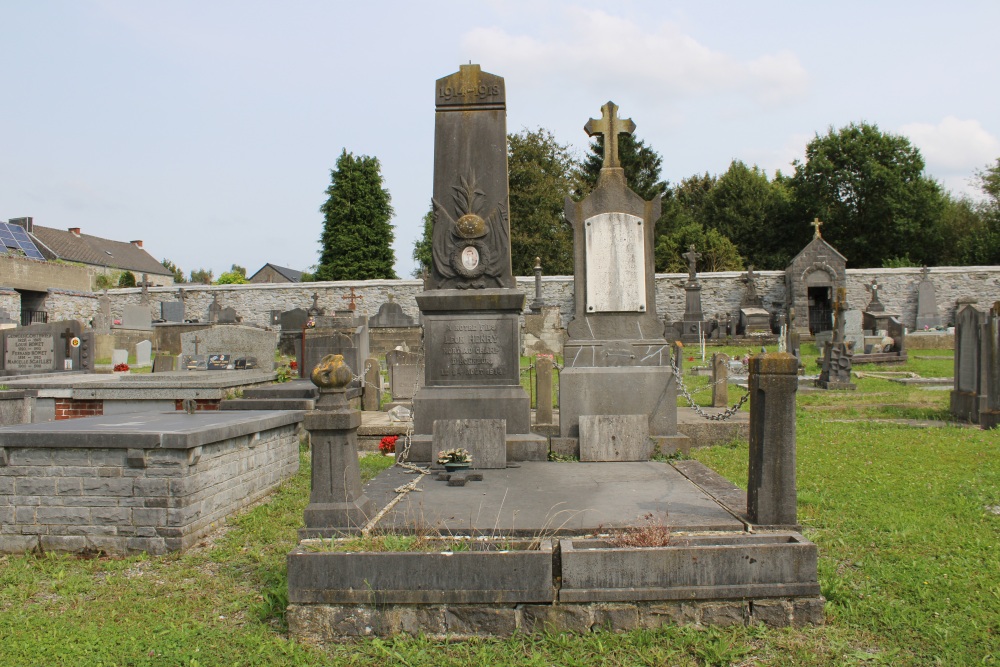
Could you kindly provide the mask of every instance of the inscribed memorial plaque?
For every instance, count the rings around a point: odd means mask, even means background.
[[[596,215],[585,220],[586,266],[587,275],[586,286],[587,312],[644,312],[646,307],[645,299],[646,295],[643,218],[625,213],[613,212]]]
[[[5,362],[5,368],[10,371],[30,371],[51,370],[55,368],[54,337],[38,334],[11,334],[6,337]]]
[[[430,385],[496,384],[505,385],[518,383],[517,356],[505,352],[518,343],[518,322],[516,318],[499,316],[457,316],[428,318],[425,323],[428,339],[440,341],[441,345],[427,350],[427,365],[431,368]]]

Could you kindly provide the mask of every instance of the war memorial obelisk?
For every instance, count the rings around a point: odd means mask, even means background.
[[[413,396],[414,434],[410,460],[432,461],[435,420],[502,419],[506,421],[507,460],[544,460],[547,455],[546,439],[530,433],[530,399],[519,383],[519,318],[526,296],[516,289],[511,265],[506,134],[505,86],[503,78],[480,70],[479,65],[470,64],[436,82],[435,143],[433,195],[434,220],[432,237],[433,263],[423,293],[415,297],[424,319],[425,385]]]

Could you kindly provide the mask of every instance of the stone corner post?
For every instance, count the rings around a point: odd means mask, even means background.
[[[358,459],[357,430],[361,423],[361,413],[351,408],[346,399],[346,388],[353,378],[351,369],[345,364],[342,355],[326,355],[311,373],[312,382],[319,387],[320,394],[315,410],[306,414],[303,427],[310,433],[312,464],[310,501],[304,512],[305,528],[299,535],[303,537],[329,537],[339,533],[356,532],[365,525],[374,512],[373,502],[363,493]]]
[[[796,462],[796,417],[795,398],[798,386],[798,361],[793,355],[785,353],[766,353],[751,357],[749,369],[750,412],[749,465],[747,511],[751,523],[764,526],[798,527],[797,517]]]

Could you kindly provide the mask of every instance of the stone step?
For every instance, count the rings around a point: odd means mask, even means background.
[[[303,410],[310,411],[315,409],[315,400],[305,398],[268,398],[250,399],[245,398],[221,400],[219,406],[220,410]]]

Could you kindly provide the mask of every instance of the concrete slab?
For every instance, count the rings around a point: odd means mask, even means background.
[[[0,447],[135,448],[189,448],[224,439],[251,434],[302,421],[304,413],[297,411],[211,411],[193,413],[175,412],[152,412],[83,418],[41,423],[16,425],[0,428]]]
[[[461,487],[452,487],[425,475],[417,485],[418,491],[406,494],[379,523],[380,530],[436,531],[448,535],[490,535],[543,536],[555,534],[580,535],[614,527],[633,525],[648,513],[661,518],[674,530],[702,530],[743,531],[744,524],[683,475],[666,462],[567,463],[530,461],[502,470],[483,470],[483,481]],[[381,509],[397,496],[394,489],[414,480],[412,474],[401,468],[393,467],[380,474],[365,487],[365,494]]]

